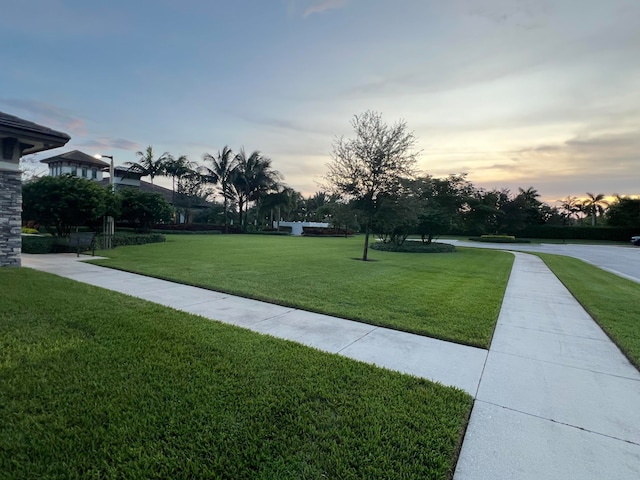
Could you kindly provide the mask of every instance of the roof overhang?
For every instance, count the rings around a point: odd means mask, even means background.
[[[2,145],[0,153],[0,161],[11,162],[16,162],[16,151],[18,156],[31,154],[64,146],[70,139],[71,137],[65,133],[57,131],[11,115],[0,112],[0,141]]]

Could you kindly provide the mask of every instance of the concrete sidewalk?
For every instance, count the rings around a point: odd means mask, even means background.
[[[515,260],[454,478],[458,480],[501,479],[640,479],[640,375],[568,291],[537,256],[514,252]]]
[[[301,343],[323,350],[461,388],[476,398],[454,479],[639,479],[640,472],[640,375],[539,258],[528,254],[513,252],[515,260],[490,350],[477,349],[378,327],[265,303],[95,266],[77,261],[75,255],[23,255],[22,265],[131,295],[181,310]]]

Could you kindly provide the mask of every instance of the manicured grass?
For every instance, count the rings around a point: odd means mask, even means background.
[[[600,269],[574,258],[549,254],[537,254],[547,265],[619,347],[636,367],[640,369],[640,285]]]
[[[329,478],[450,479],[473,399],[463,392],[284,341],[203,319],[119,294],[33,270],[0,268],[0,477],[13,479],[96,478],[200,478],[312,479]]]
[[[496,322],[513,259],[511,254],[490,250],[458,249],[457,253],[423,254],[370,251],[370,262],[361,262],[362,238],[313,238],[234,235],[198,236],[190,235],[167,236],[167,243],[117,248],[107,252],[97,252],[112,258],[95,263],[285,305],[457,342],[487,348]]]

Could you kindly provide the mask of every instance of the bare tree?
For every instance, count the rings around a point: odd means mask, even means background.
[[[351,123],[356,137],[352,139],[337,138],[333,145],[331,156],[332,160],[327,166],[329,170],[324,177],[329,189],[352,200],[365,213],[365,241],[362,260],[367,261],[370,229],[377,212],[379,198],[395,192],[399,187],[402,178],[413,178],[415,171],[415,163],[419,152],[413,151],[416,139],[412,132],[408,132],[406,122],[400,121],[391,126],[383,122],[380,112],[367,111],[361,115],[355,115]]]

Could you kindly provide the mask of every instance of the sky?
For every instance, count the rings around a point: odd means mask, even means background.
[[[286,184],[308,196],[321,189],[333,144],[339,136],[353,137],[352,118],[368,110],[380,112],[385,123],[404,121],[417,138],[420,171],[436,177],[462,173],[478,187],[516,190],[533,186],[547,203],[587,193],[640,195],[640,0],[108,0],[3,0],[0,20],[0,110],[69,134],[73,138],[64,148],[38,154],[37,160],[75,149],[91,154],[114,155],[115,165],[136,161],[136,152],[151,145],[158,156],[164,152],[202,162],[203,153],[215,154],[225,146],[261,151],[283,175]]]

